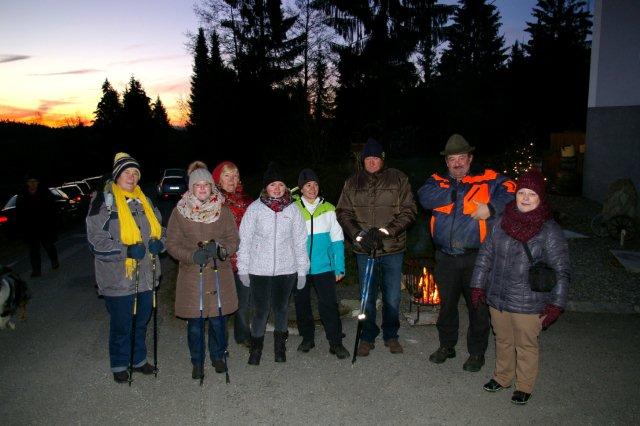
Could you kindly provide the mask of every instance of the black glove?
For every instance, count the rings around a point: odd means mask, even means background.
[[[164,245],[160,240],[156,239],[150,239],[148,245],[149,252],[153,255],[157,255],[161,253],[164,249]]]
[[[218,243],[214,240],[211,240],[202,246],[208,253],[210,258],[216,257],[223,262],[228,257],[228,253],[227,249]]]
[[[128,245],[127,248],[127,257],[130,258],[137,260],[140,260],[144,258],[146,251],[144,244],[140,242],[132,245]]]
[[[193,260],[195,264],[203,266],[207,264],[209,260],[210,256],[208,252],[205,248],[198,248],[193,254]]]
[[[379,229],[375,228],[371,228],[362,238],[359,243],[362,248],[365,252],[370,253],[374,250],[380,249],[382,246],[382,241],[384,234]]]

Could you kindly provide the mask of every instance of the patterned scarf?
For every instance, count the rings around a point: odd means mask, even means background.
[[[211,223],[215,222],[219,219],[225,198],[213,184],[212,186],[212,193],[208,199],[204,201],[200,201],[191,191],[192,190],[186,192],[178,203],[176,208],[183,217],[192,221],[200,223]]]
[[[515,200],[509,203],[505,208],[501,224],[501,228],[510,236],[520,242],[526,242],[539,233],[544,223],[552,217],[551,211],[547,202],[543,198],[537,208],[531,211],[524,213],[518,210]]]
[[[290,190],[286,188],[285,193],[282,197],[277,198],[269,197],[265,189],[260,195],[260,201],[275,212],[280,212],[289,205],[290,205],[292,201],[291,194]]]
[[[126,192],[114,183],[111,186],[111,190],[114,196],[115,203],[118,214],[118,218],[120,226],[120,238],[123,244],[127,245],[131,245],[142,242],[142,237],[141,232],[134,219],[126,200],[128,198],[140,201],[143,207],[144,212],[150,227],[150,238],[155,239],[160,239],[162,228],[155,215],[153,208],[141,190],[139,186],[136,186],[133,192]],[[136,260],[130,258],[126,258],[125,263],[125,269],[126,277],[130,279],[133,277],[133,273],[137,264]]]

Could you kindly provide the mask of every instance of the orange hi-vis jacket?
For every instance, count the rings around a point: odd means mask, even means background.
[[[513,181],[488,168],[478,173],[471,172],[459,181],[447,175],[432,174],[418,192],[418,197],[421,204],[424,208],[433,211],[430,223],[430,231],[437,249],[452,255],[461,254],[467,251],[478,249],[484,240],[496,215],[501,214],[508,203],[514,199],[516,185]],[[476,220],[470,216],[477,210],[477,203],[487,203],[492,215],[486,220]]]

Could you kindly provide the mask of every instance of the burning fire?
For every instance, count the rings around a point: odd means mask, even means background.
[[[417,287],[417,291],[414,298],[417,303],[428,305],[435,305],[440,304],[440,297],[437,285],[433,276],[427,269],[426,267],[423,267],[422,276],[421,276]]]

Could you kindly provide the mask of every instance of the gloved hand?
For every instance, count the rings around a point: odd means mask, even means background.
[[[200,265],[206,265],[208,262],[210,257],[208,252],[207,250],[203,248],[199,248],[193,253],[193,257],[192,257],[195,264]]]
[[[479,307],[480,303],[486,303],[486,293],[484,289],[476,288],[472,288],[471,291],[471,304],[476,311]]]
[[[542,324],[542,329],[546,329],[557,320],[564,310],[556,305],[551,304],[547,304],[540,315],[540,317],[544,317]]]
[[[161,253],[164,249],[164,245],[161,240],[155,239],[150,239],[148,244],[148,248],[149,252],[153,255],[157,255]]]
[[[297,288],[298,290],[302,290],[304,287],[306,283],[306,275],[298,275],[297,282]]]
[[[360,241],[360,245],[365,252],[369,253],[382,247],[382,239],[386,236],[383,232],[376,228],[371,228],[364,235]]]
[[[238,276],[242,284],[246,287],[250,287],[250,278],[248,274],[239,274]]]
[[[216,257],[223,262],[228,257],[228,253],[227,249],[218,243],[214,240],[211,240],[202,246],[208,253],[210,258]]]
[[[144,244],[140,242],[132,245],[128,245],[127,248],[127,257],[130,258],[137,260],[140,260],[144,258],[146,251]]]

